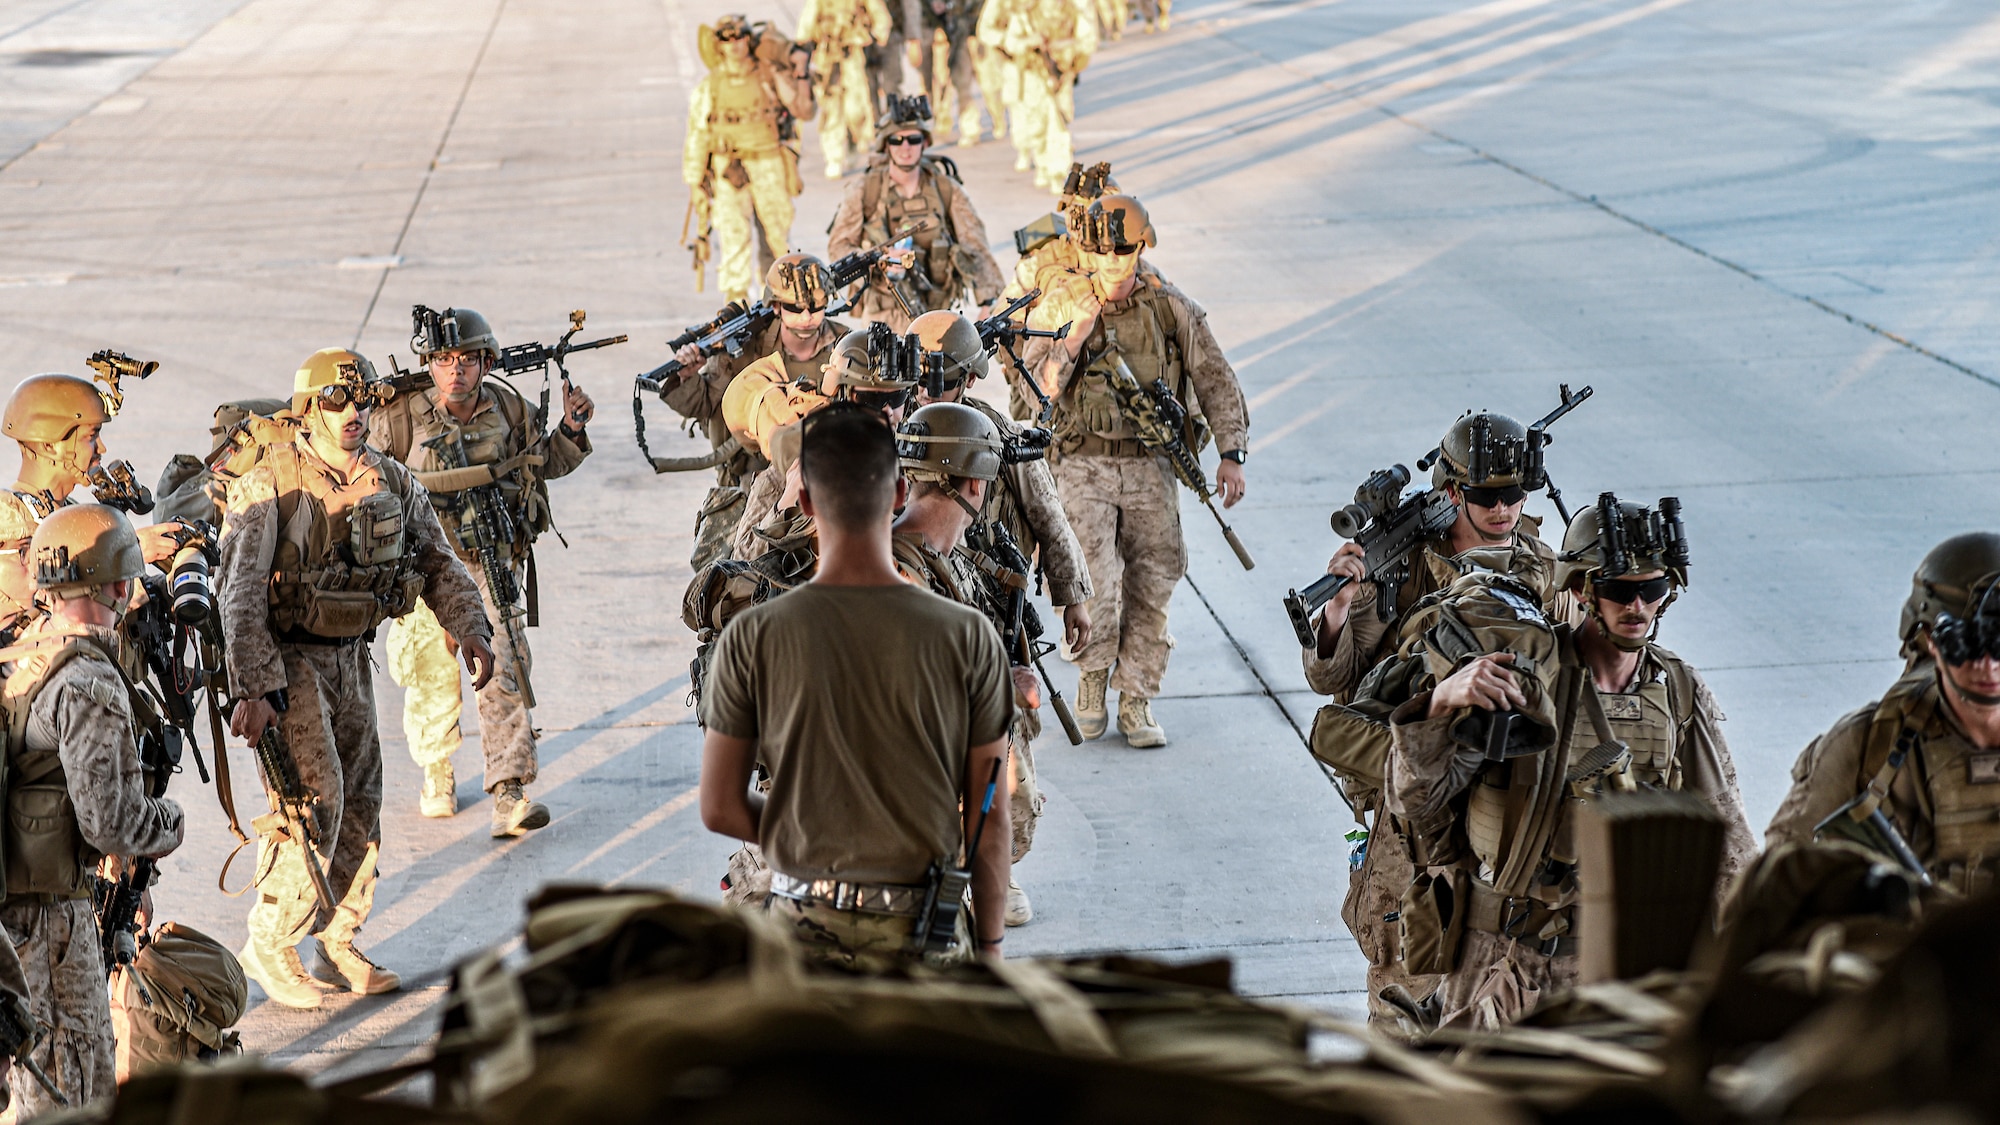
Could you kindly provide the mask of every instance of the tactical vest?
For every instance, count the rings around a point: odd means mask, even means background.
[[[886,164],[873,165],[864,176],[862,207],[864,236],[870,245],[884,245],[906,236],[900,232],[909,230],[926,285],[916,286],[926,311],[950,307],[964,287],[966,279],[957,259],[957,233],[951,219],[951,205],[960,188],[955,164],[945,158],[926,156],[920,160],[919,192],[908,199],[892,188]]]
[[[708,75],[711,99],[708,127],[712,152],[727,156],[765,155],[776,151],[780,144],[779,115],[781,104],[765,77],[762,67],[753,65],[739,74],[719,66]]]
[[[1188,411],[1191,425],[1200,418],[1201,408],[1187,376],[1178,338],[1178,321],[1171,303],[1154,282],[1143,278],[1124,302],[1106,303],[1087,348],[1084,366],[1073,381],[1056,414],[1055,425],[1066,451],[1076,448],[1084,437],[1120,442],[1137,436],[1123,415],[1111,384],[1114,354],[1122,357],[1142,387],[1162,378]]]
[[[384,621],[410,612],[423,590],[424,580],[406,549],[406,509],[409,487],[406,472],[388,456],[376,454],[372,490],[336,486],[323,470],[307,465],[297,445],[272,447],[268,454],[278,494],[279,538],[273,561],[270,594],[270,623],[278,640],[343,640],[368,636]],[[306,484],[310,477],[329,490],[324,497]]]
[[[690,705],[698,704],[712,658],[713,644],[727,624],[745,610],[765,602],[813,578],[818,563],[816,522],[800,513],[779,529],[758,529],[768,540],[771,548],[753,559],[720,558],[698,570],[683,596],[683,623],[697,635],[697,649],[690,667]]]
[[[3,695],[6,715],[6,821],[4,841],[4,896],[47,895],[62,899],[86,898],[94,890],[94,868],[101,856],[84,841],[53,729],[31,723],[31,709],[43,690],[66,665],[79,658],[109,665],[122,683],[135,725],[134,737],[162,737],[162,723],[150,700],[127,678],[115,655],[94,638],[73,636],[50,642],[53,648],[35,669],[23,668],[6,682]],[[92,696],[100,707],[108,706],[111,699]]]
[[[28,491],[10,490],[25,503],[38,521],[44,520],[57,509],[75,503],[70,498],[56,499],[51,492],[45,491],[32,492]]]
[[[919,535],[897,532],[892,538],[892,555],[899,571],[908,580],[948,599],[978,610],[990,620],[995,616],[975,572],[956,549],[948,554],[940,554],[929,547]]]
[[[1927,804],[1932,833],[1932,854],[1923,859],[1933,879],[1969,895],[1990,889],[2000,857],[2000,750],[1977,750],[1949,724],[1935,671],[1928,675],[1901,679],[1879,704],[1866,737],[1858,788],[1876,789],[1885,796],[1896,774],[1913,755],[1921,760],[1920,802]]]

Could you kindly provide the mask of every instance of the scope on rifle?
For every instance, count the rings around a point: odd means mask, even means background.
[[[1401,463],[1375,471],[1357,488],[1352,503],[1332,513],[1330,521],[1332,530],[1342,538],[1353,539],[1372,521],[1386,517],[1395,510],[1400,502],[1403,490],[1411,480],[1410,470]]]

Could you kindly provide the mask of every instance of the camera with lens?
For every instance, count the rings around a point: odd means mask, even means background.
[[[184,625],[198,625],[214,613],[215,599],[212,570],[220,561],[214,528],[201,521],[183,521],[174,536],[177,547],[168,567],[167,593],[174,619]]]

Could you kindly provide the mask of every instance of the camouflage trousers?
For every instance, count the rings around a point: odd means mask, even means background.
[[[1171,646],[1167,631],[1169,601],[1186,570],[1187,558],[1178,505],[1178,485],[1164,459],[1143,457],[1072,456],[1059,458],[1052,467],[1068,520],[1079,541],[1095,591],[1087,605],[1092,624],[1092,639],[1073,659],[1082,671],[1111,670],[1110,687],[1120,692],[1150,699],[1159,693]]]
[[[1012,839],[1011,861],[1018,864],[1032,848],[1036,824],[1042,812],[1044,799],[1037,785],[1031,740],[1041,731],[1037,712],[1019,708],[1010,737],[1009,807]]]
[[[50,1031],[34,1048],[33,1057],[75,1107],[110,1094],[116,1089],[115,1046],[108,992],[95,916],[88,898],[57,900],[23,897],[0,906],[0,918],[15,946],[27,981],[30,1012]],[[58,1107],[26,1069],[17,1065],[11,1069],[8,1080],[17,1121],[24,1121]]]
[[[752,227],[753,220],[762,226],[766,245],[781,254],[789,247],[789,234],[795,213],[791,180],[795,173],[785,152],[777,151],[739,158],[748,177],[745,187],[737,188],[726,179],[730,158],[718,154],[711,158],[714,194],[710,219],[719,242],[718,286],[729,298],[744,298],[755,288],[761,291],[761,271],[753,269],[755,236]]]
[[[846,157],[851,152],[867,153],[873,147],[875,119],[864,52],[855,47],[833,63],[820,98],[817,125],[828,178],[837,178],[843,173]]]
[[[1021,88],[1022,117],[1015,138],[1016,145],[1034,164],[1037,186],[1049,187],[1059,192],[1073,159],[1073,147],[1069,124],[1074,115],[1074,75],[1064,74],[1052,90],[1044,73],[1032,66],[1022,67]]]
[[[412,758],[420,767],[449,761],[463,742],[460,727],[463,693],[460,664],[450,650],[444,630],[428,606],[420,602],[416,610],[392,624],[386,643],[391,677],[406,689],[403,714],[404,730]],[[484,769],[483,788],[489,792],[507,779],[531,784],[539,772],[533,721],[514,661],[518,652],[520,671],[532,678],[532,654],[527,644],[525,620],[517,618],[511,630],[500,625],[502,619],[479,563],[467,564],[495,629],[492,642],[496,663],[494,677],[476,694]]]
[[[1361,867],[1351,873],[1341,915],[1368,961],[1367,980],[1369,1021],[1394,1026],[1399,1018],[1399,1010],[1381,1000],[1381,991],[1393,984],[1401,984],[1419,1002],[1436,990],[1443,976],[1409,973],[1402,962],[1398,924],[1384,918],[1400,910],[1403,895],[1416,874],[1403,836],[1380,821],[1381,827],[1371,832]]]
[[[1011,105],[1018,100],[1018,71],[1014,78],[1014,93],[1010,96],[1007,92],[1006,71],[1012,69],[1012,65],[994,48],[974,37],[967,42],[972,57],[974,72],[988,114],[992,122],[992,131],[996,140],[1009,135],[1007,116]]]
[[[936,119],[941,127],[956,118],[957,138],[961,144],[977,143],[982,130],[970,44],[969,29],[963,30],[954,38],[946,28],[947,51],[941,61],[936,47],[938,28],[926,25],[919,39],[919,69],[924,78],[926,90],[931,96]],[[940,61],[946,74],[939,77]],[[997,105],[993,111],[997,122],[999,111]]]
[[[279,645],[286,672],[289,707],[279,718],[303,784],[318,795],[316,824],[320,837],[320,858],[338,905],[331,912],[319,903],[305,865],[303,845],[274,833],[260,837],[255,882],[258,896],[247,919],[250,939],[264,949],[281,950],[295,945],[309,933],[319,933],[331,944],[350,943],[370,914],[378,875],[383,772],[367,646],[357,643],[342,645]]]
[[[882,971],[920,959],[911,950],[915,918],[835,909],[829,906],[770,895],[766,906],[770,914],[792,928],[810,957],[841,968]],[[969,960],[973,954],[969,908],[959,913],[956,945],[948,953],[920,958],[927,964],[947,964]]]
[[[1095,5],[1096,14],[1099,24],[1101,41],[1114,42],[1120,39],[1126,26],[1130,22],[1131,12],[1127,0],[1096,0]]]
[[[1532,1009],[1547,992],[1576,984],[1581,963],[1576,955],[1544,956],[1529,944],[1493,933],[1468,929],[1464,934],[1457,968],[1445,979],[1440,991],[1442,1022],[1464,1028],[1487,1030],[1510,1024]]]

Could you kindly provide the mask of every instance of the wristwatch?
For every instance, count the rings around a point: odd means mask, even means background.
[[[1219,456],[1224,460],[1232,461],[1239,465],[1243,465],[1247,460],[1247,449],[1237,449],[1221,452]]]

